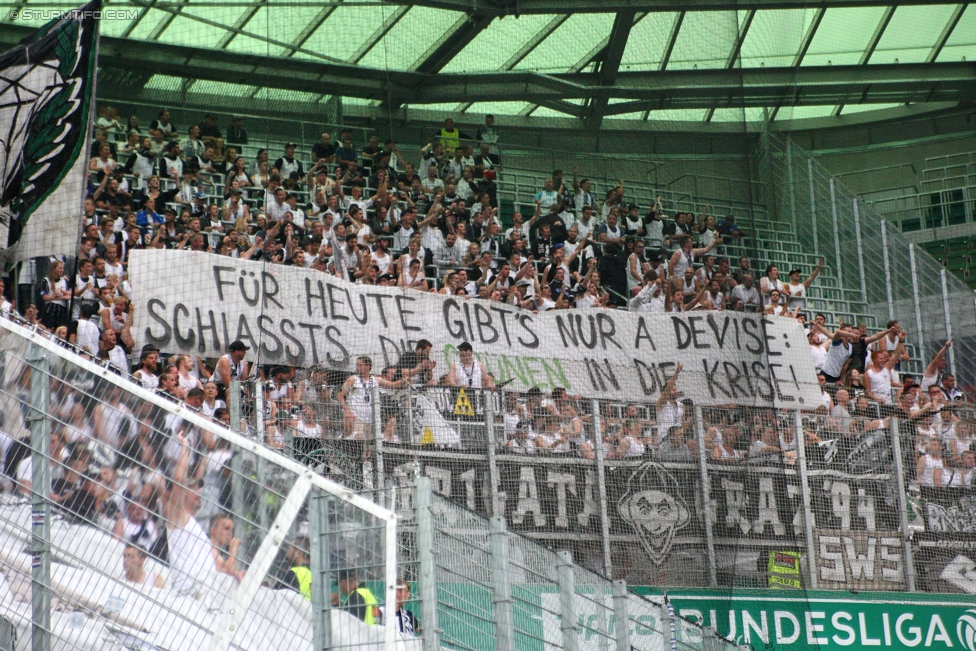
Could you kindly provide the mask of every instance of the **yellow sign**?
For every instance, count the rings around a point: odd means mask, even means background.
[[[800,572],[800,554],[792,551],[780,551],[770,550],[768,554],[768,563],[767,568],[769,589],[801,589]]]
[[[435,443],[432,430],[428,427],[424,427],[422,437],[419,443],[421,445],[432,445]]]
[[[475,414],[473,407],[463,388],[460,388],[453,414],[460,416],[468,416],[473,417]]]

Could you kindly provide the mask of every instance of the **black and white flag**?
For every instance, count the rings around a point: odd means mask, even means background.
[[[90,128],[95,80],[99,1],[95,0],[76,10],[67,12],[0,56],[0,260],[10,263],[44,255],[71,254],[75,252],[81,229],[82,204],[86,188]]]

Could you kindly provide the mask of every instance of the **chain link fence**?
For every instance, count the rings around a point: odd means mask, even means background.
[[[151,391],[48,340],[45,335],[4,319],[0,324],[0,429],[3,433],[3,491],[0,497],[0,554],[3,560],[3,613],[21,639],[32,639],[33,648],[101,649],[110,644],[131,648],[312,648],[314,640],[329,632],[333,648],[414,648],[417,642],[382,624],[382,610],[396,592],[395,516],[389,511],[273,452],[253,438],[232,433],[227,408],[205,417],[191,395],[183,404]],[[321,501],[330,503],[325,515],[311,522],[308,513],[322,513]],[[356,601],[357,581],[372,592]]]

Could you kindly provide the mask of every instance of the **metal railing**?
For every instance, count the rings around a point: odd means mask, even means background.
[[[377,608],[395,601],[396,515],[224,425],[241,412],[236,385],[231,387],[231,410],[218,406],[210,417],[198,408],[147,389],[53,342],[46,334],[0,318],[0,425],[8,440],[0,505],[0,564],[5,586],[16,586],[16,592],[7,591],[0,612],[35,649],[182,648],[228,649],[311,648],[313,639],[330,639],[331,648],[392,649],[400,637],[390,622],[356,620],[345,601],[352,576],[371,585]],[[309,495],[341,506],[347,522],[360,533],[339,547],[334,535],[326,555],[311,554],[307,540],[329,539],[329,533],[308,522]],[[293,568],[319,573],[309,586]],[[331,609],[333,577],[340,578],[335,594],[340,607]]]
[[[552,549],[569,551],[575,564],[629,584],[713,588],[733,585],[767,588],[784,580],[795,589],[823,589],[938,592],[946,587],[931,580],[951,559],[936,550],[953,548],[953,525],[924,515],[955,508],[973,495],[964,448],[974,434],[975,409],[956,402],[936,425],[927,417],[910,417],[893,406],[867,403],[852,411],[786,410],[740,407],[716,409],[685,405],[676,422],[670,409],[650,403],[561,397],[433,386],[373,391],[372,418],[365,430],[346,426],[335,394],[326,387],[302,398],[305,416],[283,427],[316,435],[301,440],[285,437],[289,452],[356,490],[392,489],[409,532],[421,498],[413,498],[415,477],[430,478],[433,492],[454,502],[445,518],[444,551],[435,546],[441,610],[440,630],[458,626],[465,636],[492,635],[488,610],[494,572],[488,552],[493,532],[505,530]],[[895,562],[873,564],[869,570],[840,570],[833,559],[833,540],[851,540],[853,559],[883,540]],[[920,468],[934,440],[945,445],[942,482],[951,488],[930,491],[935,478]],[[803,572],[783,578],[765,561],[783,551],[805,559]],[[478,584],[481,598],[444,586],[458,582]],[[412,577],[422,574],[416,556],[406,562]],[[418,530],[417,554],[426,547]],[[554,555],[548,566],[561,565]]]
[[[879,323],[897,319],[918,347],[923,365],[935,354],[947,339],[954,339],[949,366],[964,385],[976,383],[976,310],[971,290],[928,254],[919,248],[842,184],[806,152],[787,139],[771,136],[770,141],[781,216],[792,224],[801,248],[823,256],[836,275],[840,288],[859,294],[855,311],[873,315]]]

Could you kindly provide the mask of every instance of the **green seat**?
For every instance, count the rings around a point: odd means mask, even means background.
[[[901,230],[903,232],[912,232],[916,231],[921,230],[921,220],[917,218],[911,219],[905,219],[900,222]]]
[[[949,258],[946,263],[947,270],[956,273],[967,270],[969,267],[969,260],[967,256],[961,256],[959,257]]]

